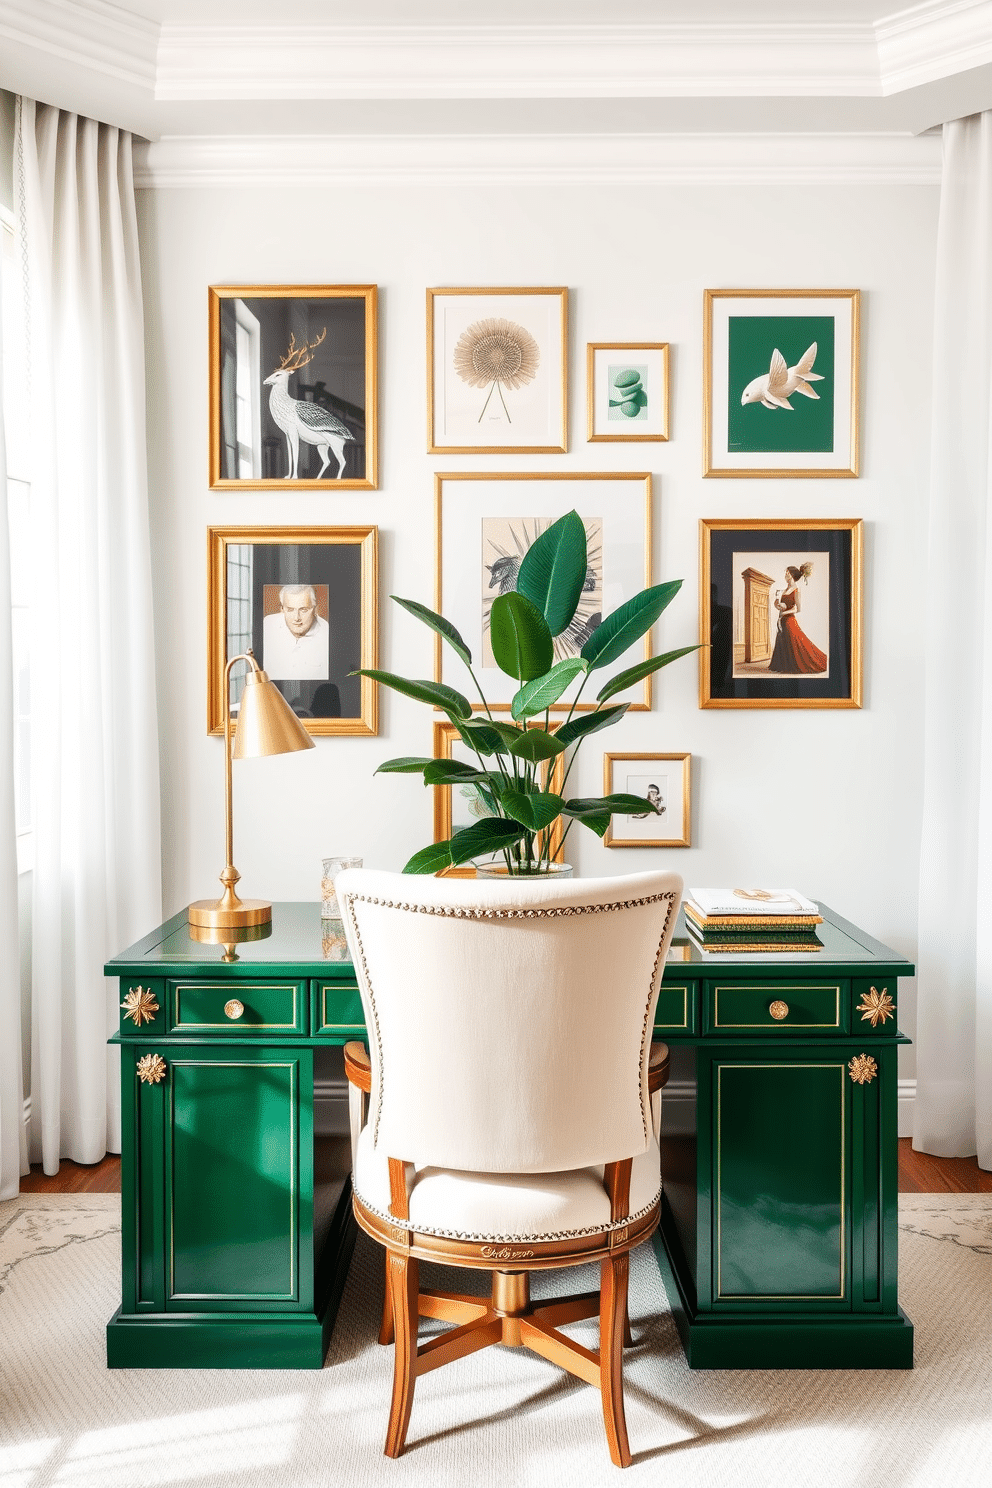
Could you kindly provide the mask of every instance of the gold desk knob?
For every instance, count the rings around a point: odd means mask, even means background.
[[[139,1079],[142,1083],[159,1084],[165,1077],[167,1067],[163,1058],[157,1054],[147,1054],[137,1061],[137,1072]]]
[[[850,1059],[848,1067],[851,1080],[861,1085],[872,1082],[878,1073],[878,1065],[874,1058],[864,1053]]]
[[[232,1020],[238,1020],[243,1016],[245,1009],[243,1003],[236,999],[231,999],[224,1005],[224,1012],[227,1017]]]
[[[781,1000],[776,1000],[771,1003],[768,1010],[771,1017],[776,1021],[783,1021],[788,1017],[790,1009],[788,1004]]]
[[[144,1022],[151,1023],[160,1009],[152,989],[139,986],[130,988],[120,1006],[124,1011],[125,1019],[131,1019],[137,1028]]]

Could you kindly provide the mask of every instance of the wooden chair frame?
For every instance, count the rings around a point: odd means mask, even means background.
[[[391,1458],[402,1454],[408,1430],[416,1378],[495,1343],[527,1348],[599,1389],[611,1459],[620,1468],[631,1463],[623,1400],[622,1349],[632,1343],[627,1310],[630,1250],[651,1235],[658,1224],[660,1204],[630,1225],[617,1224],[628,1216],[632,1158],[605,1166],[604,1184],[611,1206],[611,1229],[566,1240],[497,1245],[447,1239],[390,1224],[353,1197],[356,1222],[386,1249],[386,1283],[379,1343],[394,1343],[394,1380],[385,1451]],[[601,1289],[536,1305],[529,1298],[529,1272],[596,1262],[601,1261]],[[419,1261],[492,1271],[492,1299],[420,1289]],[[353,1132],[363,1126],[371,1083],[371,1063],[365,1046],[354,1041],[344,1047],[345,1069],[352,1088]],[[409,1197],[404,1160],[389,1157],[390,1214],[398,1220],[409,1220]],[[559,1331],[561,1326],[599,1315],[600,1350],[589,1350]],[[669,1049],[657,1042],[651,1046],[648,1082],[653,1095],[669,1078]],[[442,1334],[418,1346],[418,1320],[422,1315],[454,1324]]]

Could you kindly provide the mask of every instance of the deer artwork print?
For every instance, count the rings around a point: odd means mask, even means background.
[[[286,479],[298,479],[300,441],[315,446],[320,454],[322,463],[316,479],[322,478],[330,463],[330,451],[334,454],[339,467],[334,478],[340,479],[345,471],[345,443],[354,440],[354,435],[344,423],[327,409],[318,404],[291,396],[288,385],[291,374],[299,371],[311,361],[315,350],[326,338],[326,326],[316,339],[298,347],[295,342],[295,334],[291,332],[287,354],[280,359],[280,367],[263,380],[270,387],[269,404],[271,415],[287,439],[290,468]]]

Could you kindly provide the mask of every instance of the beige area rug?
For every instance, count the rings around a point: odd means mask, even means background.
[[[635,1347],[626,1354],[626,1401],[634,1463],[622,1479],[608,1459],[597,1394],[524,1350],[492,1349],[426,1377],[417,1386],[408,1453],[395,1463],[382,1456],[391,1374],[391,1352],[375,1344],[381,1273],[376,1249],[361,1236],[326,1364],[322,1371],[107,1371],[103,1327],[116,1306],[119,1281],[119,1198],[104,1195],[26,1196],[0,1206],[0,1488],[315,1488],[395,1485],[399,1488],[591,1488],[622,1483],[708,1488],[913,1488],[923,1485],[986,1488],[992,1483],[992,1195],[904,1195],[901,1216],[901,1301],[916,1325],[916,1369],[911,1372],[692,1372],[684,1362],[649,1245],[633,1256],[631,1303]]]

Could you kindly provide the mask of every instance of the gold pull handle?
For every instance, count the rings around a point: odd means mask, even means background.
[[[878,1073],[878,1066],[874,1058],[864,1053],[851,1059],[848,1066],[849,1073],[852,1080],[861,1085],[871,1083]]]
[[[862,1021],[869,1021],[874,1029],[880,1021],[884,1027],[887,1020],[895,1017],[895,1005],[893,999],[884,986],[880,992],[873,985],[869,992],[862,993],[861,1001],[855,1009],[862,1014]]]
[[[160,1083],[165,1077],[167,1068],[164,1060],[159,1054],[147,1054],[137,1061],[137,1072],[140,1082],[154,1084]]]
[[[788,1004],[781,1000],[776,1000],[771,1003],[768,1010],[771,1017],[777,1021],[782,1021],[788,1017],[790,1009]]]
[[[243,1015],[245,1010],[243,1003],[236,999],[231,999],[224,1005],[224,1012],[227,1017],[232,1020],[239,1020]]]
[[[150,988],[144,988],[139,985],[129,990],[120,1006],[125,1012],[125,1018],[131,1019],[137,1028],[144,1022],[151,1023],[160,1009],[154,994]]]

